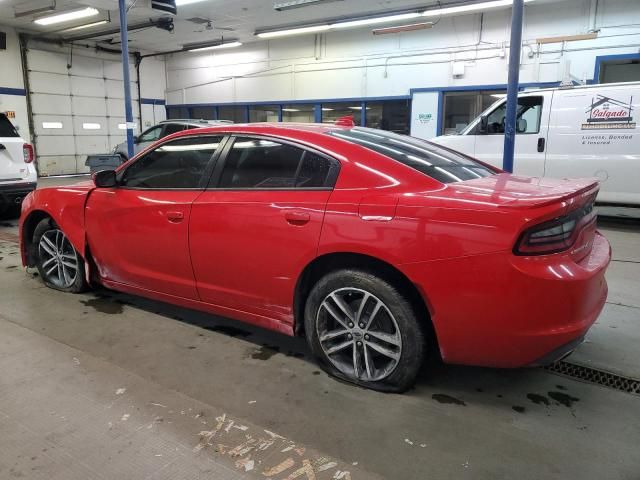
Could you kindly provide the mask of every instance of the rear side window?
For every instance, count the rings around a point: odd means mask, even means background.
[[[211,158],[218,148],[223,138],[222,136],[190,137],[173,141],[160,146],[137,160],[126,169],[120,183],[124,187],[143,189],[192,189],[199,188],[202,177]]]
[[[172,134],[180,132],[184,130],[185,130],[186,126],[182,124],[166,124],[164,128],[163,137],[168,136]]]
[[[485,177],[495,174],[495,171],[468,157],[444,149],[434,144],[416,138],[385,131],[363,128],[355,128],[348,130],[337,130],[329,131],[328,134],[361,146],[381,154],[410,167],[442,183],[451,183]]]
[[[333,163],[327,158],[297,147],[269,140],[238,137],[235,141],[227,156],[219,183],[217,188],[240,189],[267,189],[320,188],[333,186],[331,179],[335,170]]]
[[[19,137],[18,133],[12,124],[7,118],[5,114],[0,114],[0,137]]]

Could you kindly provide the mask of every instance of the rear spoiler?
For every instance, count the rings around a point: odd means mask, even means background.
[[[550,194],[547,196],[541,196],[537,198],[531,198],[518,200],[500,205],[500,208],[521,208],[525,206],[530,207],[542,207],[566,201],[569,205],[576,204],[580,206],[595,200],[600,187],[598,179],[584,179],[584,186],[572,191],[557,195]]]

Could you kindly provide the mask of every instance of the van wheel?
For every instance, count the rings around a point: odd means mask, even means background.
[[[382,278],[364,271],[348,269],[332,272],[319,280],[312,289],[305,307],[305,328],[307,340],[313,352],[327,372],[341,379],[375,390],[391,392],[402,392],[412,386],[423,364],[426,348],[425,334],[412,305],[393,285]]]
[[[44,219],[36,226],[33,239],[36,256],[36,264],[40,275],[47,287],[66,292],[79,293],[87,289],[87,283],[85,278],[84,261],[63,232],[51,219]]]

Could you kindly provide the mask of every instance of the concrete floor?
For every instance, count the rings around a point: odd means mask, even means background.
[[[555,375],[541,369],[513,371],[434,365],[421,378],[416,388],[404,395],[380,394],[343,384],[325,375],[314,365],[304,342],[226,320],[131,296],[102,291],[74,296],[48,290],[36,277],[20,269],[14,221],[2,222],[0,231],[0,478],[93,479],[205,479],[268,478],[280,480],[309,479],[482,479],[519,478],[639,479],[640,402],[640,397]],[[640,222],[604,220],[600,227],[613,244],[614,260],[609,271],[610,296],[606,308],[587,339],[569,361],[640,379]]]

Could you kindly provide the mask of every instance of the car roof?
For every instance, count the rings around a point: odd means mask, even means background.
[[[174,124],[195,125],[199,126],[216,125],[224,125],[233,124],[233,122],[225,120],[216,120],[194,119],[170,119],[162,121],[157,125],[168,124]]]
[[[309,123],[279,122],[264,122],[260,123],[228,124],[214,125],[198,130],[196,134],[201,134],[209,132],[217,132],[222,131],[232,133],[236,132],[241,133],[243,132],[270,135],[284,135],[297,132],[304,133],[311,133],[324,134],[331,131],[340,130],[348,130],[354,127],[333,124]],[[195,131],[188,131],[184,134],[195,134]]]

